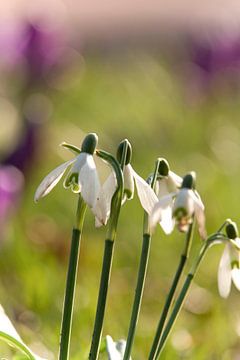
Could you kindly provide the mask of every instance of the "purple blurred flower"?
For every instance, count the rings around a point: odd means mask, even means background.
[[[240,38],[233,39],[222,39],[224,40],[208,43],[198,43],[194,44],[193,49],[193,57],[192,62],[196,65],[207,74],[210,76],[222,71],[239,68],[240,64]]]
[[[31,166],[32,161],[35,157],[38,137],[37,132],[38,134],[38,127],[36,124],[29,122],[26,123],[26,128],[22,137],[17,145],[2,161],[2,165],[9,166],[13,166],[25,174],[26,174]],[[1,195],[0,198],[1,200]]]
[[[42,85],[46,86],[46,79],[51,71],[56,71],[55,67],[59,67],[67,55],[67,49],[63,34],[52,30],[40,23],[38,24],[27,23],[23,26],[10,31],[5,28],[0,28],[0,60],[2,67],[7,69],[10,72],[14,71],[15,73],[19,72],[24,83],[24,87],[42,86]]]
[[[19,200],[21,192],[23,188],[24,182],[24,178],[21,172],[16,167],[12,166],[0,166],[0,236],[2,235],[2,231],[4,231],[4,227]]]
[[[240,72],[240,37],[234,37],[227,37],[206,42],[200,41],[195,41],[192,46],[191,55],[191,62],[193,66],[192,68],[195,74],[194,81],[198,81],[201,86],[207,87],[212,85],[216,81],[222,85],[229,83],[237,85],[238,79]]]
[[[200,97],[208,95],[217,90],[222,89],[232,92],[239,88],[240,68],[240,36],[232,35],[205,40],[199,39],[192,40],[187,55],[187,60],[185,64],[185,75],[186,79],[184,80],[188,85],[188,96],[193,100]]]

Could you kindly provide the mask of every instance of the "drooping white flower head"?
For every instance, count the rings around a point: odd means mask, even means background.
[[[193,220],[194,215],[198,224],[199,232],[202,238],[206,238],[205,223],[204,206],[199,195],[194,188],[195,178],[195,173],[191,173],[186,175],[183,179],[181,187],[179,191],[170,193],[170,194],[163,196],[155,206],[150,216],[150,226],[152,230],[155,228],[156,224],[164,218],[164,213],[168,208],[172,215],[170,220],[166,218],[168,222],[169,230],[173,228],[173,219],[175,219],[179,230],[183,232],[186,232]]]
[[[175,217],[179,230],[183,232],[187,232],[189,226],[193,220],[193,216],[195,216],[200,236],[204,239],[206,238],[205,221],[204,206],[200,196],[195,189],[195,178],[196,176],[194,172],[190,172],[192,173],[186,175],[183,180],[182,186],[175,199],[173,210],[173,216]]]
[[[154,211],[151,212],[150,217],[150,227],[153,231],[157,223],[160,223],[166,234],[170,234],[173,230],[175,223],[175,221],[172,215],[174,197],[171,195],[177,193],[182,184],[182,178],[170,170],[169,164],[166,159],[161,158],[159,162],[158,175],[155,187],[155,191],[157,196],[159,200],[154,207]]]
[[[106,338],[106,344],[108,356],[108,360],[123,360],[126,346],[126,341],[122,339],[116,342],[115,343],[110,335],[107,335]],[[131,358],[129,359],[131,360]]]
[[[138,197],[143,208],[149,214],[158,200],[156,194],[148,183],[140,176],[136,172],[130,164],[132,155],[132,151],[131,144],[127,141],[128,144],[126,157],[125,164],[123,168],[124,188],[124,193],[123,204],[127,200],[133,199],[135,191],[135,186],[136,188]],[[123,150],[123,145],[126,140],[123,140],[119,145],[117,152],[117,158],[120,163],[121,161]]]
[[[106,200],[105,192],[103,195],[98,173],[93,156],[97,145],[98,139],[97,134],[91,133],[86,136],[82,144],[81,150],[72,146],[66,146],[71,149],[77,154],[75,158],[68,161],[62,164],[48,174],[39,185],[36,191],[34,199],[36,201],[45,196],[54,188],[61,179],[68,168],[70,169],[64,182],[64,188],[70,188],[75,193],[81,193],[82,196],[87,205],[91,208],[96,217],[98,222],[102,224],[105,224],[107,220],[106,207],[107,209],[106,201],[109,200],[109,195]]]
[[[219,264],[218,275],[218,286],[219,292],[221,297],[227,298],[230,292],[231,288],[231,283],[233,282],[237,289],[240,291],[240,239],[238,236],[238,232],[236,224],[233,221],[226,226],[226,233],[230,240],[226,245],[224,250]]]
[[[167,160],[163,158],[162,157],[159,161],[158,176],[155,187],[155,191],[158,198],[159,199],[171,193],[174,193],[178,191],[182,184],[183,179],[179,176],[170,170],[169,164]]]

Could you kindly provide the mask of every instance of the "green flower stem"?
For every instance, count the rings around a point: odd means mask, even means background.
[[[89,356],[89,359],[97,359],[99,351],[100,343],[102,335],[103,322],[105,313],[106,302],[107,298],[108,288],[110,281],[112,263],[114,247],[114,241],[106,238],[105,242],[105,246],[103,260],[101,277],[100,284],[98,299],[96,314],[94,327],[92,341],[91,348]]]
[[[128,360],[130,357],[138,320],[140,311],[143,293],[145,282],[147,269],[150,250],[151,241],[151,237],[149,232],[148,217],[147,213],[145,211],[144,214],[143,238],[141,254],[136,288],[134,300],[132,308],[132,312],[130,322],[127,339],[126,346],[124,354],[124,360]],[[156,182],[160,160],[159,159],[156,161],[154,174],[151,180],[151,187],[154,188]]]
[[[193,231],[194,223],[192,223],[189,227],[186,237],[186,239],[183,252],[181,255],[178,267],[176,272],[169,292],[165,302],[164,306],[158,325],[157,329],[152,346],[151,350],[150,351],[149,360],[153,360],[156,359],[156,354],[157,354],[160,341],[163,330],[166,320],[168,314],[173,301],[177,286],[181,277],[184,267],[188,257],[191,246],[192,240]]]
[[[72,232],[72,237],[70,255],[68,269],[66,286],[63,310],[61,330],[61,334],[59,356],[59,360],[67,360],[69,357],[70,342],[72,322],[72,317],[74,301],[74,297],[76,284],[77,271],[78,267],[78,262],[80,250],[80,246],[81,234],[86,210],[86,206],[80,194],[79,198],[77,211],[76,218],[76,222]]]
[[[211,244],[212,244],[211,241],[206,241],[204,245],[203,245],[197,258],[190,271],[187,276],[181,291],[174,306],[172,313],[162,335],[158,349],[156,359],[158,359],[161,354],[162,351],[174,324],[179,314],[187,294],[193,279],[196,274],[196,273],[203,258]]]
[[[109,285],[110,281],[111,271],[114,249],[114,243],[116,236],[117,227],[120,211],[123,194],[123,178],[122,171],[116,159],[111,155],[103,151],[97,151],[97,155],[108,161],[113,168],[115,172],[117,180],[117,189],[113,196],[111,204],[111,211],[109,220],[109,224],[106,237],[101,276],[100,283],[97,306],[96,312],[91,346],[89,356],[89,360],[96,360],[98,357],[102,333],[108,290]],[[127,147],[124,147],[123,158],[124,160],[126,157]]]

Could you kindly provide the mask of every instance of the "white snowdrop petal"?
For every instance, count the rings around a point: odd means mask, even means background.
[[[95,226],[99,227],[106,224],[109,217],[110,216],[111,204],[112,197],[115,191],[116,191],[117,183],[115,175],[112,171],[111,173],[107,179],[104,183],[99,192],[94,206],[92,209],[93,212],[96,217]]]
[[[81,187],[81,193],[84,200],[92,209],[95,206],[96,200],[100,190],[100,183],[95,163],[92,155],[88,154],[86,154],[86,161],[84,165],[83,165],[79,174],[79,184]]]
[[[181,188],[177,194],[174,204],[173,208],[173,212],[174,212],[178,209],[181,208],[185,209],[189,217],[190,216],[193,214],[194,210],[194,202],[191,195],[192,191],[190,189],[182,188]]]
[[[74,165],[71,170],[69,175],[73,173],[80,173],[80,172],[82,168],[87,162],[88,154],[83,152],[84,153],[80,153],[75,159],[75,161]]]
[[[132,171],[132,168],[130,164],[124,166],[123,174],[124,180],[124,190],[127,190],[128,194],[131,194],[128,196],[128,200],[132,199],[134,195],[134,179]]]
[[[167,181],[169,179],[163,178],[156,181],[155,191],[158,198],[159,199],[160,199],[164,196],[168,195],[169,193],[169,191]]]
[[[200,208],[203,210],[205,209],[204,205],[199,194],[196,190],[192,191],[194,190],[189,190],[189,195],[198,206]]]
[[[172,206],[169,206],[164,209],[162,209],[161,219],[160,224],[164,232],[168,235],[173,231],[175,223],[175,221],[172,216]]]
[[[170,230],[173,224],[172,223],[172,210],[171,213],[171,217],[169,210],[166,209],[170,208],[171,210],[171,206],[173,199],[173,198],[176,194],[177,193],[172,193],[165,196],[158,201],[153,208],[153,209],[149,216],[149,222],[150,232],[152,233],[154,230],[158,222],[159,224],[159,221],[164,231],[168,234]]]
[[[5,333],[11,336],[16,339],[20,342],[22,342],[22,341],[19,335],[14,327],[12,323],[5,313],[4,310],[0,304],[0,331]]]
[[[225,247],[224,251],[221,258],[218,270],[218,286],[219,292],[221,297],[226,298],[227,298],[230,292],[231,286],[231,260],[230,255],[229,246],[228,243]]]
[[[169,176],[168,174],[169,178],[171,178],[172,179],[177,187],[180,187],[182,184],[183,179],[179,176],[173,172],[171,171],[169,171]]]
[[[138,196],[142,206],[146,212],[150,215],[155,205],[158,201],[158,199],[154,191],[153,190],[147,182],[143,179],[134,171],[132,167],[131,166],[131,171],[134,178],[137,190]]]
[[[194,206],[195,216],[198,226],[199,233],[202,239],[206,239],[207,235],[205,225],[205,216],[204,211],[201,206],[200,208],[198,204],[199,203],[194,203]]]
[[[116,342],[114,342],[111,336],[107,335],[106,337],[106,341],[108,356],[108,360],[123,360],[126,346],[126,341],[123,339],[121,339]],[[130,360],[132,359],[130,356]]]
[[[0,338],[2,337],[3,340],[5,340],[4,338],[4,334],[5,334],[16,340],[20,343],[27,349],[29,353],[31,353],[35,360],[47,360],[35,354],[28,348],[19,335],[16,330],[12,323],[6,314],[2,306],[0,304]]]
[[[231,270],[231,274],[233,282],[237,289],[240,291],[240,269],[236,267],[235,267]]]
[[[107,335],[106,338],[106,343],[108,356],[108,360],[122,360],[123,358],[116,348],[116,345],[111,336]]]
[[[42,181],[38,187],[35,194],[34,199],[36,201],[37,201],[42,197],[46,196],[57,184],[60,180],[64,174],[67,168],[76,161],[76,157],[75,159],[70,160],[62,164],[50,172]]]

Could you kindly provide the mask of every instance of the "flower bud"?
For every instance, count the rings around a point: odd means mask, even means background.
[[[194,189],[195,189],[196,181],[196,173],[194,172],[190,172],[190,173],[184,176],[181,188]]]
[[[226,225],[226,233],[229,239],[233,239],[233,240],[238,237],[238,230],[237,226],[235,222],[232,222]]]
[[[127,147],[126,157],[125,164],[126,165],[127,165],[131,162],[132,152],[132,148],[130,142],[126,139],[122,141],[121,141],[118,147],[117,152],[117,159],[120,163],[121,161],[124,149],[125,143]]]
[[[82,143],[81,150],[81,151],[89,154],[92,155],[94,154],[98,141],[98,136],[94,133],[89,133],[84,139]]]
[[[160,157],[159,162],[158,172],[161,177],[165,177],[168,176],[169,172],[170,169],[169,164],[166,159],[162,158],[161,159]]]

